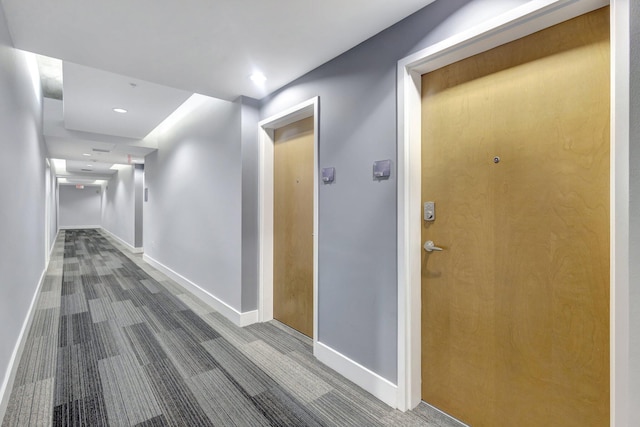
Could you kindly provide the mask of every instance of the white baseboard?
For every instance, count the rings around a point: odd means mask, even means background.
[[[314,355],[318,360],[359,386],[393,408],[397,408],[397,385],[392,383],[370,370],[320,342],[317,342],[314,346]]]
[[[258,310],[253,310],[246,312],[240,313],[240,318],[238,323],[235,323],[239,326],[242,327],[250,325],[259,322],[259,314]]]
[[[143,260],[158,270],[162,272],[187,290],[195,295],[214,309],[219,312],[235,324],[241,327],[249,325],[258,322],[258,310],[241,313],[221,300],[200,287],[183,276],[145,254],[143,254]]]
[[[60,225],[59,230],[64,230],[83,229],[98,229],[103,228],[99,225],[78,225],[76,226],[61,226]]]
[[[103,227],[100,227],[101,230],[105,232],[111,237],[116,240],[127,248],[130,252],[136,254],[145,252],[144,251],[142,247],[137,248],[127,242],[118,236]]]
[[[46,265],[41,275],[35,292],[19,335],[13,352],[6,370],[2,384],[0,387],[0,420],[3,420],[10,398],[10,391],[12,390],[19,364],[26,342],[27,335],[32,323],[36,304],[48,269],[48,265]]]

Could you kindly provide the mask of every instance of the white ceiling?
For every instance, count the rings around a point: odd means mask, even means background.
[[[0,0],[15,47],[63,61],[39,59],[41,72],[48,69],[53,75],[42,82],[45,92],[64,100],[44,98],[44,133],[50,157],[67,160],[65,169],[62,162],[56,162],[58,175],[72,182],[90,183],[92,179],[107,179],[114,173],[113,164],[144,163],[144,157],[156,149],[155,141],[143,139],[194,92],[227,100],[243,95],[259,99],[333,58],[435,0],[185,0],[121,0],[99,1],[73,0]],[[248,79],[255,70],[264,73],[268,80],[260,86]],[[59,87],[60,73],[54,69],[62,67],[62,95]],[[127,114],[114,113],[113,108],[127,108]]]
[[[80,174],[89,172],[93,172],[102,175],[111,175],[115,173],[117,169],[111,169],[112,165],[107,164],[103,163],[98,163],[90,161],[76,161],[66,160],[66,169],[68,173],[73,174]]]
[[[50,157],[54,158],[84,161],[88,159],[111,164],[142,163],[146,155],[157,149],[154,140],[148,140],[115,136],[108,132],[102,133],[96,132],[71,130],[66,127],[67,111],[68,105],[63,105],[63,101],[49,98],[45,98],[43,112],[43,131]],[[98,104],[99,100],[91,101]]]
[[[99,162],[93,171],[66,168],[61,174],[100,175],[99,171],[114,164],[143,163],[145,156],[157,149],[156,140],[143,139],[188,98],[191,93],[67,62],[58,66],[64,69],[61,93],[63,100],[45,98],[43,112],[43,131],[50,157],[85,162]],[[55,75],[57,70],[52,70],[54,62],[44,57],[45,62],[49,62],[49,70],[40,70],[41,74],[49,72]],[[125,114],[113,112],[114,107],[123,107],[129,111]],[[43,81],[43,90],[46,81],[46,77]]]
[[[145,137],[187,99],[193,94],[189,92],[132,78],[64,61],[63,67],[63,86],[64,120],[66,129],[140,139]],[[121,108],[128,110],[126,114],[114,112],[113,108]]]
[[[434,0],[221,0],[120,0],[98,1],[74,0],[1,0],[15,46],[21,49],[146,81],[229,100],[244,95],[259,99],[370,37],[428,4]],[[256,70],[263,72],[268,80],[261,88],[247,78]]]

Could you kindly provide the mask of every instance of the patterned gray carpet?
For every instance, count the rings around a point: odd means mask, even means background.
[[[455,426],[448,419],[422,403],[415,411],[404,413],[393,410],[315,360],[309,339],[275,321],[239,328],[143,261],[140,256],[126,253],[119,244],[96,230],[68,230],[60,232],[40,295],[19,365],[2,426],[240,426]]]

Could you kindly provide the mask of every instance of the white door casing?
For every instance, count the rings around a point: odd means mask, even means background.
[[[609,4],[607,0],[532,0],[532,1],[400,60],[397,69],[398,123],[397,128],[398,156],[398,368],[397,407],[401,410],[409,410],[419,404],[421,399],[421,229],[421,75],[565,21]],[[623,273],[628,263],[628,248],[624,240],[629,228],[628,218],[617,218],[628,204],[628,188],[616,188],[616,183],[628,182],[628,165],[622,165],[620,159],[628,158],[628,125],[629,111],[628,92],[629,70],[624,64],[625,44],[628,48],[628,17],[626,28],[618,28],[624,14],[616,12],[616,1],[612,1],[611,19],[612,47],[611,196],[611,414],[613,426],[616,412],[615,390],[624,386],[628,365],[616,366],[616,349],[624,350],[624,340],[616,342],[616,333],[628,334],[628,325],[615,320],[625,315],[624,301],[616,301],[616,295],[628,293],[628,276]],[[616,55],[616,46],[622,47],[621,60]],[[626,409],[624,402],[618,404],[624,413]]]
[[[308,117],[314,117],[314,162],[313,202],[314,206],[313,221],[313,333],[314,352],[317,343],[318,335],[317,308],[318,300],[317,296],[318,278],[318,185],[319,133],[318,129],[319,119],[319,97],[314,97],[259,122],[259,165],[260,169],[259,180],[259,295],[258,303],[259,321],[265,322],[273,319],[273,217],[274,185],[274,130]]]

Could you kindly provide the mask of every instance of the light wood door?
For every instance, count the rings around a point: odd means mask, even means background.
[[[442,252],[423,253],[422,280],[422,399],[472,426],[605,426],[609,424],[609,9],[604,8],[422,76],[422,127],[422,201],[435,201],[436,221],[423,223],[422,238],[444,248]]]
[[[313,335],[313,240],[314,120],[310,117],[275,130],[274,149],[274,309],[274,318],[310,337]]]

